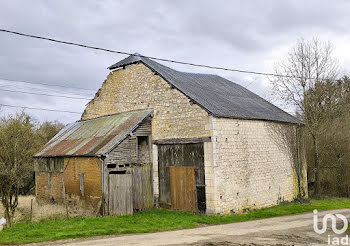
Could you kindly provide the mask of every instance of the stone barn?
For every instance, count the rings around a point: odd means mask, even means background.
[[[135,166],[150,165],[149,186],[144,193],[152,192],[152,204],[146,199],[148,209],[151,205],[180,210],[213,214],[224,214],[275,205],[282,201],[290,201],[296,197],[298,190],[295,160],[291,154],[294,150],[283,147],[270,132],[275,128],[288,128],[294,131],[300,123],[297,119],[238,84],[216,75],[181,72],[170,68],[138,54],[134,54],[109,67],[110,73],[95,96],[88,104],[82,115],[82,120],[73,124],[79,125],[101,120],[105,118],[152,111],[152,117],[143,115],[149,129],[146,134],[137,135],[137,129],[143,124],[141,120],[134,124],[127,124],[134,130],[126,130],[111,123],[99,124],[90,123],[92,129],[81,133],[89,135],[91,131],[99,131],[98,137],[109,139],[110,131],[104,131],[99,128],[113,128],[112,134],[123,135],[124,140],[117,145],[113,146],[100,139],[101,144],[78,139],[63,144],[59,148],[55,147],[61,132],[37,155],[42,163],[36,172],[37,196],[64,200],[69,193],[82,194],[78,179],[85,181],[84,196],[90,192],[97,199],[103,196],[107,207],[113,209],[112,200],[124,189],[118,188],[123,183],[113,182],[107,189],[107,178],[114,173],[123,177],[133,172],[127,170],[121,174],[119,165],[131,164]],[[75,157],[73,153],[87,153],[95,146],[102,146],[103,151],[95,151],[91,156]],[[304,193],[307,194],[306,179],[306,170],[302,168],[302,181]],[[142,183],[140,176],[132,175],[132,183]],[[58,151],[48,156],[45,152],[51,146]],[[142,191],[133,193],[133,201],[140,198]],[[90,177],[83,172],[84,168],[94,170]],[[47,187],[51,179],[51,191]],[[59,191],[53,186],[62,187]],[[119,147],[130,144],[128,148]],[[66,128],[62,131],[72,131]]]

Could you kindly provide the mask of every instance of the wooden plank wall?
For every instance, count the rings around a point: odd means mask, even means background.
[[[159,196],[160,201],[159,202],[161,207],[171,208],[170,176],[170,172],[168,167],[174,166],[177,167],[182,167],[191,166],[196,167],[195,172],[195,180],[197,195],[198,207],[201,212],[205,212],[206,207],[205,204],[205,184],[204,161],[204,154],[203,143],[189,143],[185,144],[170,144],[158,145],[159,187]]]
[[[120,215],[133,215],[133,207],[132,184],[132,174],[110,174],[109,177],[109,215],[117,216]]]
[[[146,119],[134,132],[132,136],[130,136],[130,135],[111,152],[105,160],[105,164],[115,164],[120,165],[128,163],[129,164],[134,164],[138,163],[137,148],[137,136],[147,136],[151,137],[152,130],[151,125],[151,119]]]
[[[152,128],[151,127],[151,118],[147,118],[144,122],[140,124],[138,128],[134,131],[132,136],[129,136],[112,151],[104,161],[104,191],[107,202],[108,202],[108,176],[110,171],[114,171],[125,170],[129,173],[131,173],[131,169],[124,167],[126,163],[128,167],[138,164],[137,143],[137,136],[147,136],[151,139]],[[114,168],[110,168],[106,167],[110,164],[114,164],[117,166]],[[150,145],[150,155],[152,158],[152,149]],[[149,161],[152,163],[152,160]]]
[[[152,209],[153,207],[153,198],[152,181],[151,164],[146,164],[148,165],[142,165],[133,167],[133,201],[134,209],[139,210],[143,210]]]

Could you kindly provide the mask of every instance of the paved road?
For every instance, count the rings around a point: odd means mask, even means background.
[[[201,227],[194,229],[183,230],[155,233],[117,236],[71,241],[64,241],[52,243],[56,245],[75,246],[86,246],[90,245],[97,246],[128,245],[149,245],[153,246],[164,245],[203,245],[207,246],[218,245],[294,245],[327,245],[328,235],[335,236],[340,236],[333,233],[329,230],[323,235],[316,234],[313,230],[313,213],[307,213],[296,215],[288,216],[245,222],[222,225]],[[320,217],[327,213],[339,213],[344,215],[350,219],[350,209],[344,209],[342,210],[334,210],[319,212]],[[339,228],[341,228],[339,220]],[[346,235],[339,235],[343,237]]]

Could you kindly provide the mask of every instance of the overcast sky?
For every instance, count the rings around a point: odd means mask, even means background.
[[[309,38],[316,36],[325,41],[330,40],[335,46],[335,52],[344,73],[350,73],[350,0],[321,1],[286,0],[204,1],[176,0],[166,1],[123,1],[109,0],[80,1],[12,0],[0,2],[0,28],[111,49],[195,63],[266,72],[272,72],[273,63],[284,56],[290,47],[299,37]],[[0,32],[0,78],[5,79],[71,86],[97,90],[108,74],[108,66],[124,58],[125,56],[26,38]],[[39,86],[0,80],[0,104],[5,104],[82,112],[87,101],[6,92],[1,89],[29,91],[41,93],[79,95],[92,98],[94,90],[63,89],[58,87]],[[163,63],[178,70],[218,74],[244,86],[261,96],[269,99],[269,84],[264,77]],[[66,123],[80,119],[79,114],[25,110],[39,120],[58,120]],[[17,109],[1,107],[2,114],[14,113]]]

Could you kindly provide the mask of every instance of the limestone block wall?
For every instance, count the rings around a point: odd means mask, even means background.
[[[190,103],[188,98],[176,89],[172,88],[169,83],[142,64],[135,64],[126,67],[125,69],[119,69],[111,72],[94,98],[87,106],[82,116],[83,120],[94,118],[105,115],[135,110],[148,109],[154,109],[154,116],[152,122],[152,136],[153,140],[169,138],[204,137],[209,137],[209,132],[204,128],[208,121],[208,113],[198,105]]]
[[[296,196],[297,188],[295,170],[292,166],[293,161],[289,154],[271,137],[271,132],[270,127],[277,123],[253,120],[240,120],[219,118],[211,117],[210,123],[208,127],[212,135],[212,160],[211,165],[208,169],[208,173],[212,173],[211,177],[206,173],[207,185],[211,185],[216,192],[207,195],[212,212],[219,213],[241,212],[247,209],[259,208],[274,205],[283,200],[290,201]]]
[[[208,113],[198,105],[190,103],[189,99],[175,88],[172,88],[170,84],[143,64],[128,65],[125,69],[119,69],[111,72],[94,98],[87,106],[82,116],[83,120],[94,118],[105,115],[135,110],[148,109],[153,109],[154,113],[152,121],[152,139],[156,140],[170,138],[180,138],[209,137],[211,133],[205,128],[208,123]],[[153,188],[155,197],[158,197],[158,169],[157,146],[153,144]]]

